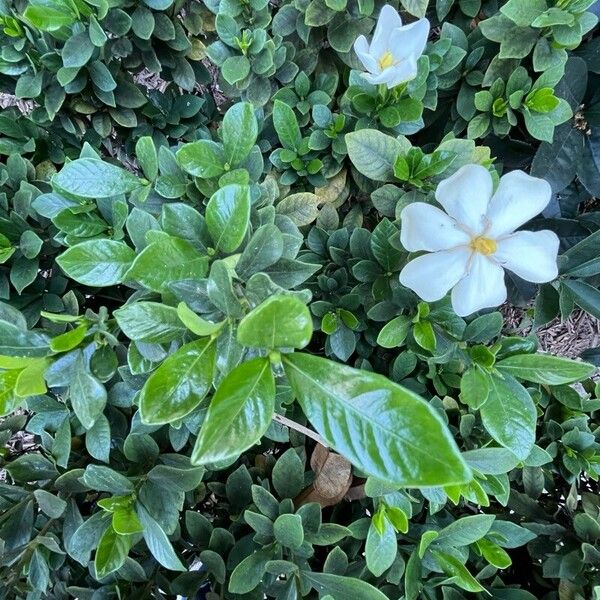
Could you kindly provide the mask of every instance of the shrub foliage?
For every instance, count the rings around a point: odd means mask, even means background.
[[[600,319],[600,116],[600,38],[593,36],[599,9],[593,0],[404,0],[397,6],[405,22],[427,16],[432,29],[415,78],[391,91],[367,82],[352,47],[358,35],[372,35],[382,3],[365,0],[142,0],[0,0],[0,89],[30,103],[26,110],[4,109],[0,119],[0,287],[0,432],[3,480],[0,484],[0,597],[26,599],[176,598],[382,600],[494,598],[500,600],[600,599],[599,385],[593,382],[600,349],[587,349],[580,361],[539,352],[536,329],[577,309]],[[401,285],[397,276],[410,257],[400,243],[401,209],[413,202],[433,202],[437,184],[468,164],[484,165],[495,177],[519,167],[550,182],[554,199],[527,229],[550,229],[560,237],[559,277],[538,287],[507,273],[510,302],[526,308],[526,330],[511,330],[499,311],[489,310],[461,319],[446,298],[429,304]]]

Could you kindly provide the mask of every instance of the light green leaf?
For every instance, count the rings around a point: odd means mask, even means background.
[[[312,335],[312,319],[309,311],[305,304],[293,296],[276,295],[270,297],[245,316],[240,323],[238,329],[238,340],[242,345],[272,349],[279,348],[304,348],[309,342]]]
[[[52,184],[62,191],[84,198],[104,198],[129,193],[143,186],[143,182],[138,177],[122,168],[95,158],[81,158],[66,164],[52,179]]]
[[[296,150],[302,139],[297,119],[291,107],[279,100],[275,100],[273,111],[273,124],[283,147],[290,150]]]
[[[368,129],[364,129],[346,134],[345,139],[348,151],[349,158],[360,173],[373,180],[383,182],[394,181],[394,166],[397,156],[410,148],[410,143],[407,147],[397,139],[376,130]]]
[[[113,313],[121,330],[130,339],[136,341],[144,341],[150,343],[166,343],[182,337],[187,330],[180,320],[175,308],[158,303],[145,301],[127,304]]]
[[[226,252],[234,252],[243,241],[248,227],[250,214],[250,202],[249,187],[240,185],[232,184],[219,189],[210,199],[207,205],[205,215],[207,228],[215,244],[216,249]]]
[[[308,192],[300,192],[286,197],[279,202],[276,206],[276,210],[278,214],[282,214],[287,216],[299,227],[307,225],[316,220],[319,214],[318,208],[319,202],[319,197],[312,193]]]
[[[168,291],[170,282],[186,279],[200,279],[206,276],[208,268],[208,257],[202,254],[189,242],[181,238],[165,235],[148,245],[135,259],[129,270],[123,278],[128,281],[132,280],[140,283],[145,287],[153,291],[164,293]]]
[[[225,159],[230,166],[234,167],[238,165],[247,157],[256,141],[258,134],[258,125],[253,106],[247,102],[241,102],[234,105],[225,113],[221,127],[221,133],[223,141]]]
[[[127,557],[131,544],[130,537],[117,534],[111,525],[101,537],[96,553],[94,564],[97,578],[101,579],[122,567]]]
[[[224,173],[224,169],[225,159],[222,146],[214,141],[208,140],[201,140],[183,145],[177,152],[176,156],[179,164],[184,171],[196,177],[206,178],[217,177]]]
[[[57,258],[57,263],[68,276],[81,284],[96,287],[101,287],[115,285],[122,282],[135,257],[135,252],[122,242],[105,239],[95,239],[82,242],[68,249]]]
[[[220,330],[223,326],[225,322],[215,323],[211,322],[204,319],[191,310],[183,301],[177,307],[177,313],[180,319],[185,326],[196,335],[201,336],[208,336],[213,334]]]
[[[416,17],[421,18],[425,17],[429,0],[401,0],[402,5],[408,12]]]

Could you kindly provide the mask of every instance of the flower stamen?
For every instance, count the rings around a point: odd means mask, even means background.
[[[497,244],[495,240],[481,236],[472,239],[470,243],[470,248],[475,251],[487,256],[495,253],[497,249]]]
[[[394,57],[391,51],[387,50],[380,58],[378,62],[379,66],[382,71],[394,65],[395,61]]]

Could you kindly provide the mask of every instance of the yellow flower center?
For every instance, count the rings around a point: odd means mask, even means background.
[[[484,255],[489,255],[495,253],[497,249],[497,243],[492,239],[480,236],[472,239],[470,243],[471,249]]]
[[[388,50],[381,56],[378,63],[381,70],[384,70],[394,65],[395,61],[393,54]]]

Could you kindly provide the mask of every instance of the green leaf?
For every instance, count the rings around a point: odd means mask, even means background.
[[[503,378],[495,376],[489,377],[490,389],[488,397],[480,410],[481,418],[486,429],[496,441],[513,452],[521,460],[526,459],[534,445],[537,415],[534,403],[526,389],[511,375],[505,374]]]
[[[42,489],[38,489],[33,492],[39,507],[48,517],[55,519],[59,518],[64,512],[67,506],[67,502],[64,500]]]
[[[207,228],[215,244],[215,248],[224,252],[234,252],[240,245],[244,239],[248,227],[250,214],[250,195],[248,186],[233,184],[219,189],[210,199],[207,205],[205,216]]]
[[[16,369],[5,371],[0,370],[0,417],[7,415],[14,411],[19,405],[23,399],[15,395],[14,390],[17,380],[21,371]]]
[[[68,37],[63,47],[61,54],[62,54],[63,64],[65,68],[80,68],[87,64],[92,55],[94,50],[94,46],[91,41],[87,29],[77,34]]]
[[[158,172],[158,156],[155,144],[151,136],[144,136],[139,138],[136,143],[135,150],[136,156],[146,178],[151,181],[157,180]]]
[[[401,346],[406,338],[411,324],[411,320],[409,317],[401,315],[388,322],[380,331],[377,338],[377,344],[385,348],[392,348]]]
[[[225,322],[215,323],[211,322],[204,319],[191,310],[183,301],[177,307],[177,313],[180,319],[185,326],[196,335],[201,336],[208,336],[213,334],[220,330],[223,326]]]
[[[94,563],[97,578],[101,579],[122,567],[127,557],[131,544],[130,537],[117,534],[111,525],[104,533],[100,539],[96,552]]]
[[[176,153],[177,160],[182,169],[188,173],[196,177],[206,178],[217,177],[224,173],[225,156],[221,145],[211,140],[200,140],[195,142],[183,145]]]
[[[84,324],[56,336],[50,343],[50,348],[55,352],[66,352],[73,349],[81,343],[85,337],[87,332],[87,325]]]
[[[319,214],[318,207],[320,200],[316,194],[308,192],[299,192],[301,193],[292,194],[281,200],[276,206],[276,213],[284,215],[291,219],[299,228],[309,224],[316,220]]]
[[[283,147],[290,150],[297,150],[302,139],[297,119],[291,107],[279,100],[275,100],[273,111],[273,124]]]
[[[136,341],[144,341],[150,343],[166,343],[182,337],[186,330],[179,318],[175,308],[154,302],[134,302],[114,311],[114,315],[120,328],[129,339]]]
[[[319,594],[321,598],[326,594],[330,595],[334,598],[344,599],[355,598],[362,600],[388,600],[387,596],[367,582],[355,578],[326,573],[322,573],[302,571],[301,575]]]
[[[506,16],[517,25],[523,27],[530,26],[535,19],[547,10],[547,5],[546,0],[508,0],[500,10]]]
[[[282,256],[284,243],[281,231],[275,225],[267,224],[257,228],[241,255],[235,267],[236,272],[242,280],[247,280],[252,275],[276,263]]]
[[[312,335],[312,320],[308,307],[297,298],[292,296],[276,295],[270,297],[254,309],[240,321],[237,334],[238,340],[242,345],[269,349],[284,348],[303,348],[309,343]]]
[[[49,345],[50,339],[44,332],[25,330],[12,323],[6,321],[0,320],[0,355],[20,357],[42,357],[48,355],[50,351]]]
[[[170,282],[186,279],[198,280],[206,276],[208,269],[208,257],[200,253],[190,242],[177,237],[163,235],[158,240],[149,244],[136,258],[124,277],[127,281],[132,280],[140,283],[145,287],[155,292],[164,293],[168,291]]]
[[[135,257],[135,252],[122,242],[105,239],[95,239],[82,242],[66,250],[56,260],[63,271],[72,279],[84,285],[96,287],[104,287],[118,284],[122,282]]]
[[[246,78],[250,72],[250,61],[244,56],[231,56],[225,60],[221,68],[221,74],[227,83],[232,85]]]
[[[596,367],[591,364],[545,354],[517,354],[504,359],[496,363],[496,367],[503,373],[507,373],[519,379],[547,385],[560,385],[579,381],[591,376],[596,372]]]
[[[465,590],[471,592],[479,592],[484,590],[480,583],[474,578],[465,566],[458,558],[453,555],[433,550],[432,552],[444,572],[452,578],[447,583],[452,583]]]
[[[47,389],[44,379],[44,374],[50,363],[49,359],[44,358],[32,359],[30,363],[19,373],[14,390],[15,395],[23,398],[46,393]]]
[[[95,158],[81,158],[66,164],[52,179],[52,184],[61,191],[85,198],[106,198],[122,194],[126,194],[142,187],[143,183],[138,177],[126,170],[111,164]]]
[[[223,141],[225,159],[228,164],[233,167],[238,165],[247,157],[255,143],[258,135],[258,125],[253,106],[247,102],[241,102],[234,105],[225,113],[221,127],[221,133]]]
[[[277,541],[284,546],[293,550],[298,550],[304,541],[304,533],[301,516],[298,514],[282,514],[274,521],[274,534]]]
[[[583,281],[566,279],[561,284],[570,291],[576,304],[584,310],[596,318],[600,320],[600,291],[591,285]]]
[[[346,134],[345,139],[349,158],[360,173],[373,180],[383,182],[394,181],[394,165],[399,154],[407,150],[408,148],[397,139],[376,130],[364,129]]]
[[[134,491],[134,487],[131,481],[123,475],[106,466],[90,464],[86,468],[83,477],[83,482],[90,488],[97,491],[104,491],[116,495],[127,495]]]
[[[215,363],[215,345],[211,339],[201,339],[185,345],[169,356],[149,378],[142,389],[140,396],[140,415],[143,423],[153,425],[173,422],[187,415],[197,407],[211,388]]]
[[[275,557],[275,552],[273,546],[268,546],[255,551],[240,562],[233,571],[230,578],[228,588],[231,593],[238,594],[245,594],[250,592],[258,586],[262,580],[264,575],[266,564]]]
[[[366,540],[365,551],[365,555],[368,569],[377,577],[383,574],[392,564],[396,558],[397,550],[397,541],[396,534],[392,525],[387,518],[383,518],[383,531],[380,533],[373,523],[370,525]]]
[[[105,387],[87,371],[82,353],[80,352],[76,363],[76,367],[70,383],[70,398],[73,409],[77,417],[83,426],[87,429],[91,428],[94,424],[99,415],[103,412],[107,399],[107,393]]]
[[[112,526],[116,533],[122,535],[129,535],[142,532],[143,528],[136,513],[131,505],[122,507],[118,507],[113,511]]]
[[[375,373],[354,369],[319,357],[297,353],[283,357],[285,371],[293,390],[309,421],[331,446],[363,471],[381,480],[405,487],[433,486],[468,482],[472,474],[459,453],[452,436],[438,414],[419,396]],[[356,444],[355,431],[361,431],[361,444]]]
[[[473,515],[461,518],[454,521],[439,531],[434,543],[455,548],[469,545],[484,537],[493,525],[495,519],[495,515],[481,515]]]
[[[486,539],[482,539],[477,542],[477,546],[485,559],[493,566],[500,569],[506,569],[512,564],[512,560],[509,554],[497,544]]]
[[[268,358],[256,358],[239,365],[227,374],[220,384],[213,397],[192,454],[192,463],[201,464],[229,461],[236,458],[243,452],[258,442],[270,425],[274,413],[275,383]]]
[[[429,0],[401,0],[401,4],[408,12],[416,17],[421,18],[425,17]]]
[[[159,564],[168,569],[174,571],[187,571],[187,569],[176,555],[172,545],[164,531],[159,524],[155,521],[144,507],[138,503],[137,508],[138,516],[143,527],[143,537],[150,551]]]

